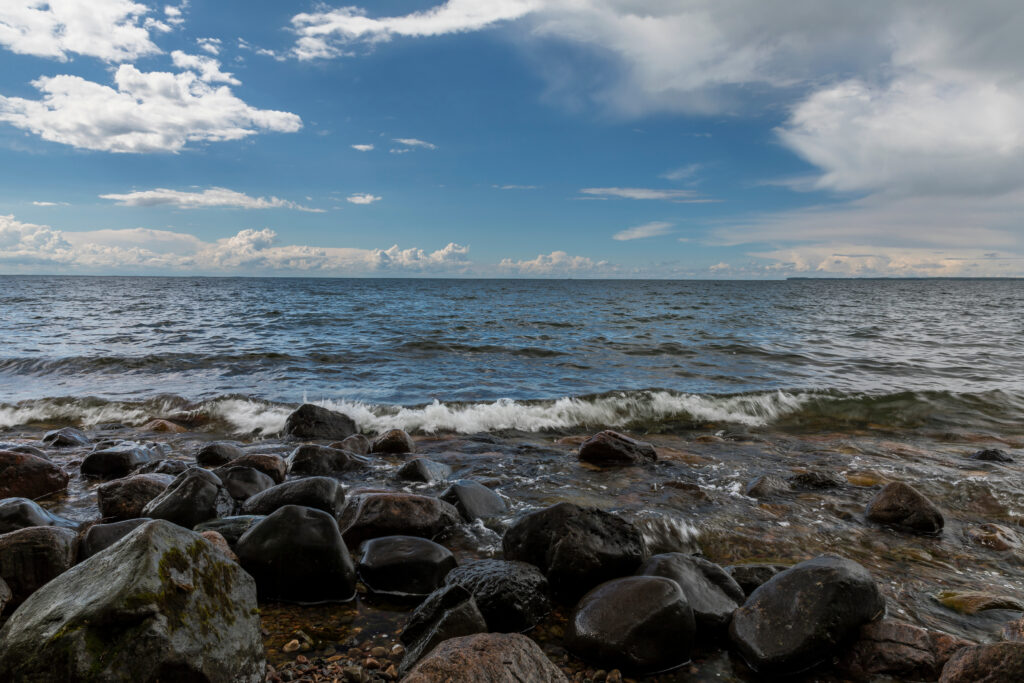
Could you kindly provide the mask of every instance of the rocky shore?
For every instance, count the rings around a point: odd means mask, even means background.
[[[400,429],[363,435],[348,416],[304,404],[289,417],[283,434],[228,440],[204,430],[202,415],[166,415],[138,427],[25,425],[0,434],[0,680],[265,681],[466,681],[887,680],[963,682],[1024,680],[1024,580],[1017,502],[1021,443],[989,436],[945,435],[930,452],[916,436],[904,442],[873,433],[761,435],[716,429],[635,437],[607,430],[581,435],[410,435]]]

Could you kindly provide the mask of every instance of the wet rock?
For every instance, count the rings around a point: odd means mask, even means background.
[[[399,429],[393,429],[378,435],[371,444],[370,449],[370,453],[394,454],[401,454],[410,453],[415,451],[415,444],[411,436],[403,430]]]
[[[469,562],[457,567],[448,574],[445,584],[463,586],[471,593],[490,630],[498,632],[523,632],[537,625],[551,609],[547,579],[535,566],[524,562],[486,559]]]
[[[1020,539],[1014,531],[1002,525],[987,523],[967,531],[968,537],[971,541],[978,545],[999,551],[1011,550],[1020,547]]]
[[[138,474],[104,483],[96,488],[98,508],[104,520],[124,520],[142,517],[142,511],[148,503],[165,491],[174,480],[172,476],[164,474]]]
[[[227,541],[230,546],[234,546],[244,533],[266,516],[260,515],[240,515],[208,520],[195,526],[194,530],[201,534],[207,531],[216,531]]]
[[[175,478],[165,491],[145,505],[141,515],[155,519],[165,519],[188,529],[208,519],[232,515],[234,508],[234,501],[218,477],[207,470],[197,468],[188,470]]]
[[[216,531],[210,530],[198,532],[200,536],[207,540],[224,558],[236,563],[238,563],[239,559],[232,549],[230,545],[224,537]]]
[[[143,425],[140,429],[146,431],[174,434],[187,432],[186,427],[165,419],[153,419]]]
[[[472,596],[466,589],[460,586],[445,586],[432,593],[411,615],[399,637],[406,649],[400,669],[405,671],[440,643],[451,638],[487,632],[487,625]]]
[[[0,442],[0,451],[9,451],[17,453],[23,453],[32,455],[49,461],[50,457],[44,450],[28,444],[13,442]]]
[[[94,524],[83,534],[79,543],[77,555],[78,563],[83,561],[114,544],[136,528],[153,520],[149,518],[135,518],[109,523]]]
[[[61,429],[49,431],[41,438],[42,442],[48,445],[59,448],[87,446],[91,444],[91,440],[80,430],[72,427],[66,427]]]
[[[70,477],[60,467],[46,459],[25,453],[0,450],[0,498],[13,497],[38,498],[66,489]]]
[[[287,461],[282,457],[271,454],[247,454],[232,460],[216,470],[215,473],[222,469],[238,466],[243,467],[250,467],[257,470],[270,477],[276,485],[285,481],[287,472]]]
[[[887,485],[872,498],[865,511],[867,519],[876,523],[924,534],[934,534],[940,532],[944,525],[944,518],[936,506],[924,496],[911,486],[901,482],[894,482]]]
[[[619,668],[638,674],[654,673],[681,665],[689,661],[696,630],[693,613],[679,584],[670,579],[652,576],[637,576],[612,580],[597,587],[583,597],[570,617],[565,636],[565,645],[570,652],[593,664],[608,668]]]
[[[537,644],[528,638],[518,634],[478,634],[448,639],[441,643],[410,671],[403,683],[435,683],[439,681],[473,681],[477,683],[569,683],[560,669],[551,662]]]
[[[1003,450],[996,448],[978,450],[969,456],[970,459],[979,461],[1003,463],[1010,463],[1014,462],[1013,458]]]
[[[304,404],[288,416],[285,428],[285,433],[298,438],[311,439],[344,439],[356,433],[356,426],[353,420],[346,415],[311,404]]]
[[[338,481],[329,477],[307,477],[278,484],[251,497],[242,505],[242,512],[249,515],[267,515],[286,505],[297,505],[322,510],[337,518],[345,505],[345,490]]]
[[[647,549],[642,534],[634,525],[613,514],[594,508],[585,508],[569,503],[561,503],[520,517],[506,533],[502,541],[505,559],[525,561],[539,567],[546,576],[555,597],[570,602],[600,583],[633,573],[647,557]]]
[[[0,535],[0,576],[8,585],[12,593],[11,605],[17,606],[39,588],[74,565],[75,559],[77,533],[71,529],[48,526],[26,528]]]
[[[486,519],[505,514],[507,510],[507,505],[501,496],[476,480],[463,479],[455,482],[440,496],[441,499],[453,505],[467,522],[472,522],[478,519]]]
[[[788,478],[789,485],[793,490],[802,491],[812,491],[833,489],[842,487],[846,481],[839,473],[827,470],[813,470],[796,474]]]
[[[730,637],[742,656],[754,670],[767,675],[781,675],[801,671],[831,657],[842,641],[855,634],[858,628],[884,614],[885,602],[870,573],[859,564],[843,558],[822,556],[798,564],[786,571],[780,573],[758,588],[734,614],[730,627]]]
[[[733,612],[747,599],[743,589],[723,568],[705,559],[681,553],[666,553],[651,557],[638,571],[638,575],[659,576],[676,581],[684,592],[697,624],[698,632],[709,635],[722,632],[727,628]]]
[[[217,474],[221,479],[225,487],[233,498],[238,501],[244,501],[253,496],[274,486],[274,480],[267,475],[251,467],[233,466],[218,470]]]
[[[182,461],[163,458],[165,459],[153,460],[141,466],[133,471],[137,474],[165,474],[174,477],[180,474],[190,468],[188,464]]]
[[[766,474],[757,477],[749,482],[745,488],[744,495],[754,498],[765,498],[782,494],[789,491],[790,487],[788,482],[780,477],[774,475]]]
[[[348,451],[363,455],[370,453],[371,442],[364,434],[354,434],[340,441],[329,444],[330,447]]]
[[[0,577],[0,615],[2,615],[7,605],[11,600],[13,596],[10,588],[2,577]]]
[[[40,526],[53,526],[67,528],[77,528],[77,523],[54,514],[46,510],[36,503],[26,498],[16,497],[0,500],[0,534],[4,534],[24,528]]]
[[[0,680],[48,681],[53,680],[108,681],[231,681],[237,683],[256,683],[263,680],[265,666],[254,582],[238,565],[223,559],[209,543],[194,533],[164,521],[153,521],[133,531],[118,545],[92,557],[56,578],[29,598],[0,631]]]
[[[353,546],[372,538],[395,535],[406,535],[433,538],[445,530],[458,524],[460,519],[457,510],[450,504],[432,497],[403,493],[369,493],[353,496],[346,506],[338,523],[346,542]]]
[[[937,599],[941,604],[962,614],[972,615],[984,611],[1001,609],[1019,611],[1024,611],[1024,603],[1012,596],[1000,595],[979,591],[943,591],[938,594]]]
[[[209,468],[222,466],[235,459],[241,457],[245,454],[244,450],[236,443],[226,442],[221,441],[206,444],[199,449],[195,455],[195,461],[199,466]]]
[[[580,445],[578,456],[579,460],[601,466],[639,465],[656,461],[658,457],[653,446],[649,443],[636,440],[615,431],[605,430],[593,436]]]
[[[396,473],[396,478],[401,480],[431,483],[447,480],[452,471],[450,466],[421,457],[417,457],[405,463]]]
[[[302,475],[318,475],[331,476],[366,467],[368,463],[363,457],[350,452],[317,445],[308,444],[297,447],[288,457],[287,461],[288,473]]]
[[[239,539],[234,548],[242,566],[256,580],[260,600],[275,599],[296,602],[348,601],[354,596],[356,580],[354,566],[343,541],[334,517],[324,511],[296,505],[287,505],[276,510],[252,527]]]
[[[454,555],[445,547],[423,538],[408,536],[388,536],[370,540],[364,545],[363,554],[357,569],[360,578],[372,593],[403,598],[424,598],[443,584],[446,576],[457,564]]]
[[[839,668],[860,680],[868,680],[883,676],[916,681],[933,681],[937,679],[945,663],[953,652],[970,644],[949,635],[929,630],[893,619],[886,618],[861,627],[856,642],[841,655]]]
[[[725,571],[729,573],[732,577],[748,596],[756,589],[780,572],[790,568],[786,565],[772,564],[744,564],[725,567]]]
[[[943,668],[938,683],[1013,683],[1024,680],[1024,643],[1016,642],[1003,642],[962,648],[953,654]]]
[[[92,452],[86,456],[81,465],[81,474],[88,477],[107,478],[118,478],[127,476],[131,471],[150,461],[151,455],[149,450],[141,447],[140,446],[116,446]]]

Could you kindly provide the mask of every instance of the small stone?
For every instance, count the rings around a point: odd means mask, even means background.
[[[391,649],[391,655],[395,657],[401,657],[405,652],[405,647],[400,644],[395,644]]]
[[[616,466],[635,465],[653,462],[657,461],[657,454],[653,446],[649,443],[636,440],[614,431],[606,430],[595,435],[580,445],[578,460],[601,466]]]
[[[612,669],[608,674],[606,679],[606,683],[623,683],[622,673],[617,669]]]
[[[366,659],[363,663],[363,667],[366,669],[375,670],[381,668],[380,662],[376,659],[371,657]]]
[[[300,655],[296,656],[295,661],[299,664],[300,664],[304,665],[309,663],[309,659],[303,655]]]
[[[969,456],[970,459],[979,461],[1005,463],[1010,463],[1014,462],[1013,458],[1004,451],[997,448],[983,449],[976,452]]]
[[[373,648],[370,652],[371,657],[378,658],[384,658],[388,656],[388,651],[386,648],[379,646]]]
[[[391,680],[394,680],[398,678],[398,672],[396,666],[392,664],[385,670],[384,674]]]
[[[918,491],[909,485],[901,482],[894,482],[885,486],[869,503],[865,511],[866,518],[875,523],[896,527],[908,531],[926,534],[936,534],[942,531],[944,524],[943,516],[936,506]]]
[[[298,651],[300,647],[300,643],[298,639],[294,639],[286,643],[282,648],[282,652],[290,653]]]

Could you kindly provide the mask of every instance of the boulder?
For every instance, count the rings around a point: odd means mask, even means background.
[[[75,528],[79,525],[73,521],[54,514],[46,510],[36,503],[26,498],[8,498],[0,500],[0,535],[24,528],[40,526],[53,526],[67,528]]]
[[[873,522],[913,532],[925,534],[935,534],[942,531],[944,524],[943,515],[934,504],[910,485],[900,482],[891,482],[876,494],[868,504],[865,513],[867,519]]]
[[[127,476],[134,469],[149,462],[151,453],[148,449],[137,446],[125,445],[95,451],[87,455],[81,463],[81,474],[88,477],[107,478],[118,478]]]
[[[77,533],[71,529],[49,526],[26,528],[0,535],[0,577],[7,583],[12,593],[11,605],[18,605],[39,588],[74,565],[75,560]],[[6,680],[0,675],[0,680]]]
[[[448,574],[457,564],[454,555],[445,547],[424,538],[408,536],[386,536],[367,541],[364,545],[363,554],[357,568],[359,577],[371,593],[403,599],[407,598],[422,599],[440,587]]]
[[[401,454],[410,453],[415,451],[415,444],[412,438],[408,433],[401,429],[392,429],[377,436],[373,441],[370,447],[370,453],[397,454]]]
[[[569,683],[560,669],[549,659],[535,642],[519,634],[481,634],[447,639],[436,647],[413,668],[404,679],[402,683],[435,683],[439,681],[472,681],[476,683]]]
[[[395,476],[399,480],[429,483],[439,482],[448,479],[452,472],[450,466],[421,457],[417,457],[405,463],[397,472]]]
[[[848,559],[829,556],[822,556],[801,563],[775,576],[756,590],[734,614],[730,627],[731,640],[752,669],[767,675],[784,675],[801,671],[832,657],[836,652],[840,643],[854,635],[860,627],[882,615],[885,609],[885,601],[870,573],[860,565]]]
[[[839,668],[860,680],[869,680],[884,676],[913,681],[933,681],[938,678],[944,665],[953,652],[971,644],[947,634],[929,630],[893,619],[886,618],[861,627],[855,642],[843,652],[839,662]]]
[[[522,632],[536,626],[551,609],[547,580],[535,566],[524,562],[484,559],[463,564],[450,572],[445,580],[445,584],[462,586],[471,593],[490,630],[500,632]]]
[[[1024,642],[1001,642],[962,648],[953,654],[942,669],[939,683],[1013,683],[1024,680]]]
[[[441,642],[455,637],[487,632],[487,625],[472,596],[466,589],[460,586],[446,586],[437,590],[421,603],[411,615],[399,637],[407,649],[400,668],[406,670]]]
[[[365,458],[354,453],[318,445],[306,444],[296,448],[287,458],[287,466],[289,474],[304,475],[339,475],[345,472],[366,467],[368,463]]]
[[[338,522],[347,543],[354,546],[366,540],[383,536],[404,535],[432,538],[459,523],[459,515],[456,509],[448,503],[432,497],[403,493],[368,493],[354,496],[348,502]]]
[[[273,487],[275,483],[271,477],[251,467],[236,466],[218,469],[217,474],[230,494],[236,501],[244,501],[256,494]]]
[[[440,499],[452,504],[467,522],[472,522],[478,519],[486,519],[507,513],[508,508],[503,498],[494,491],[475,480],[463,479],[455,482],[441,495]]]
[[[142,511],[148,503],[165,491],[174,480],[172,476],[165,474],[138,474],[107,482],[96,488],[98,508],[104,520],[124,520],[142,517]]]
[[[267,515],[286,505],[297,505],[322,510],[337,518],[345,505],[345,490],[338,481],[329,477],[309,477],[288,481],[271,487],[249,498],[242,506],[242,513],[249,515]]]
[[[80,430],[72,427],[66,427],[61,429],[49,431],[41,438],[42,442],[48,445],[59,448],[89,446],[91,443],[90,439]]]
[[[78,562],[81,562],[112,545],[139,526],[152,521],[150,518],[133,518],[116,522],[91,525],[82,536],[79,543],[77,555]]]
[[[250,467],[259,471],[268,476],[277,484],[285,482],[287,471],[287,461],[280,456],[269,454],[247,454],[232,460],[216,470],[215,473],[227,468],[235,466]]]
[[[668,553],[652,556],[638,571],[638,575],[659,576],[676,581],[682,589],[693,612],[699,633],[703,635],[721,634],[728,626],[733,613],[746,600],[746,595],[738,583],[720,566],[702,558],[681,553]]]
[[[221,466],[237,458],[242,457],[245,453],[241,447],[235,443],[221,441],[206,444],[199,449],[195,455],[195,461],[199,466],[208,468]]]
[[[285,433],[298,438],[309,439],[343,439],[356,433],[356,426],[353,420],[346,415],[311,404],[304,404],[288,416],[285,427]]]
[[[987,462],[1008,463],[1014,462],[1013,458],[1003,450],[996,448],[984,449],[975,452],[969,456],[969,459]]]
[[[364,434],[354,434],[340,441],[329,444],[330,447],[348,451],[363,455],[370,453],[371,442]]]
[[[237,542],[234,549],[243,568],[256,579],[260,600],[280,600],[305,603],[351,600],[354,596],[356,580],[354,566],[343,541],[334,517],[321,510],[295,505],[287,505],[278,509],[250,528]]]
[[[217,476],[207,470],[195,468],[186,471],[174,479],[164,492],[146,504],[142,511],[142,516],[167,520],[189,529],[199,523],[212,518],[232,515],[234,507],[234,501]]]
[[[585,508],[569,503],[560,503],[519,518],[505,534],[502,545],[506,559],[523,561],[537,566],[546,576],[555,597],[570,603],[595,586],[608,580],[632,574],[647,557],[647,546],[638,527],[615,515],[595,508]]]
[[[162,520],[142,525],[112,547],[89,558],[40,589],[13,614],[0,633],[0,680],[39,681],[219,681],[239,683],[261,683],[266,673],[254,581],[236,564],[225,560],[199,535]]]
[[[591,437],[580,445],[578,457],[580,461],[586,462],[601,466],[613,466],[638,465],[657,461],[657,454],[653,446],[649,443],[636,440],[615,431],[605,430]]]
[[[696,630],[693,613],[679,584],[669,578],[650,576],[636,576],[617,579],[602,584],[585,595],[571,614],[565,635],[565,646],[569,651],[590,663],[606,668],[619,668],[637,674],[655,673],[679,666],[689,661]]]
[[[65,490],[70,478],[60,467],[46,459],[26,453],[0,450],[0,498],[14,497],[39,498],[52,493]]]
[[[747,596],[778,573],[791,567],[787,565],[759,563],[735,565],[725,567],[725,571],[730,575],[743,590]]]
[[[207,531],[216,531],[233,547],[241,536],[253,526],[266,517],[259,515],[238,515],[208,520],[195,526],[194,530],[201,534]]]

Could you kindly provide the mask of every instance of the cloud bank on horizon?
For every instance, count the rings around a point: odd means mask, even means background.
[[[358,275],[388,273],[551,277],[1024,276],[1024,47],[1024,8],[1003,1],[823,2],[734,0],[451,0],[411,14],[379,14],[372,8],[311,3],[298,13],[239,4],[217,8],[111,0],[11,1],[0,8],[0,145],[8,191],[1,194],[0,268],[10,272],[146,272]],[[378,244],[448,244],[432,252]],[[225,33],[225,11],[238,18]]]

